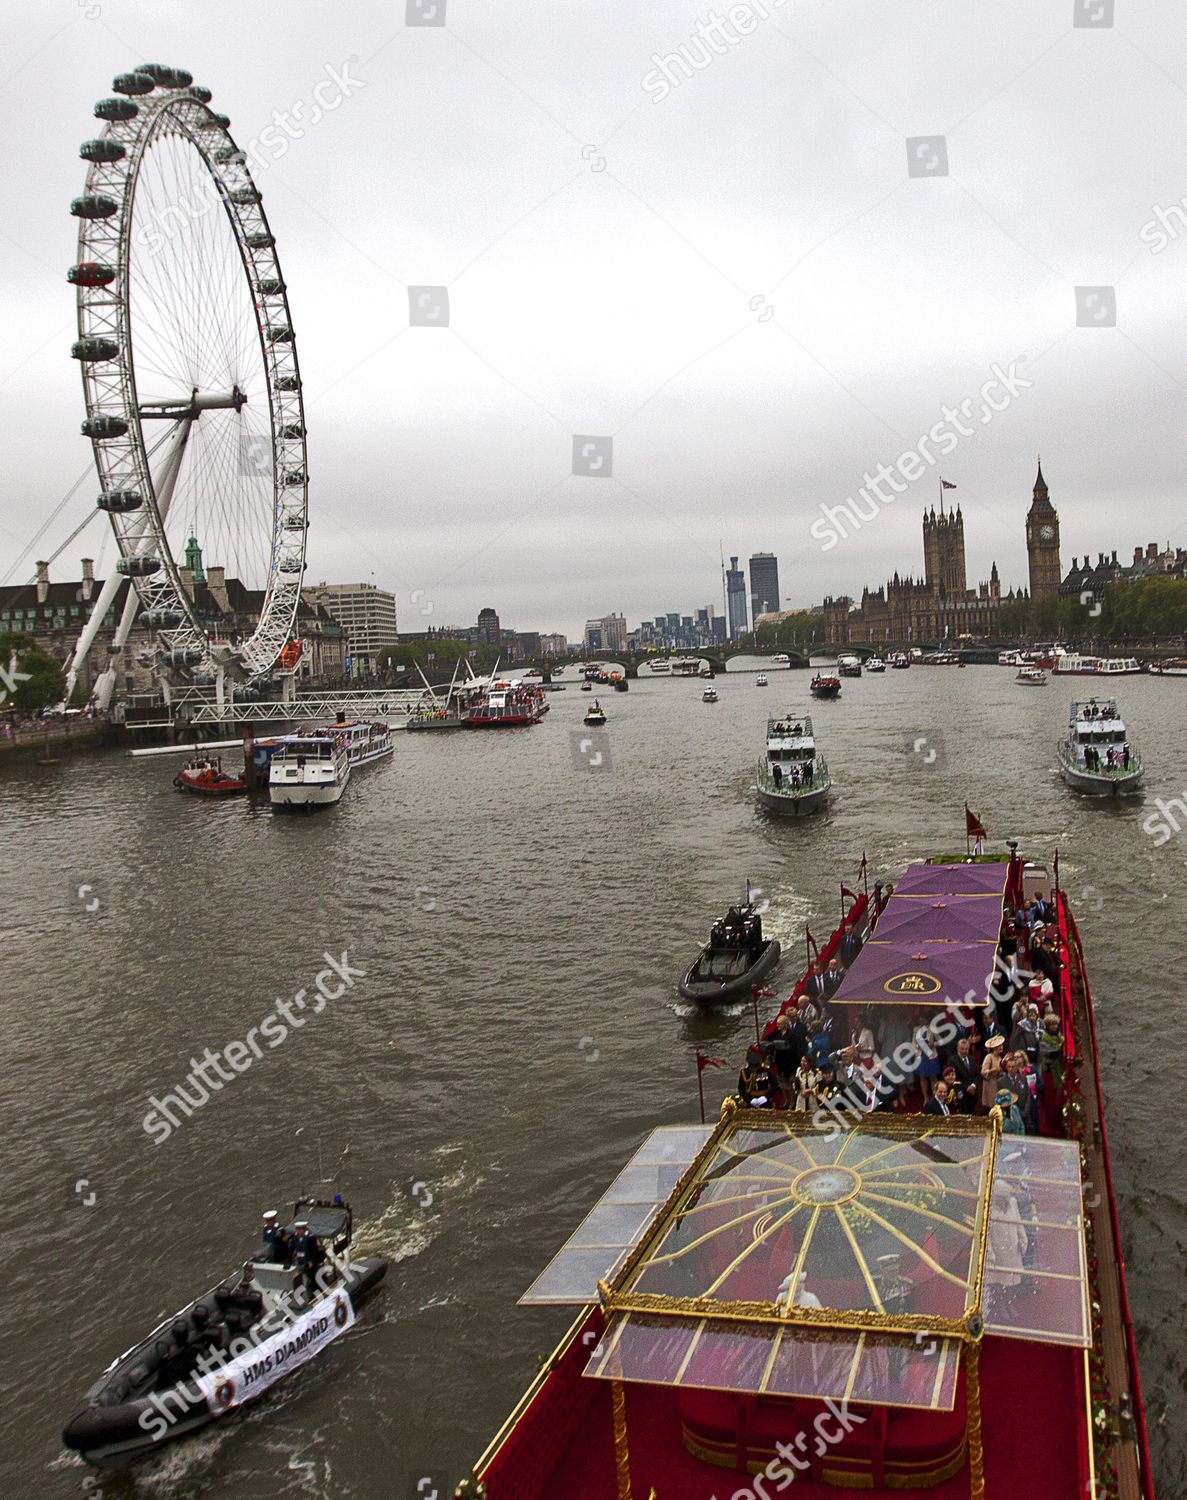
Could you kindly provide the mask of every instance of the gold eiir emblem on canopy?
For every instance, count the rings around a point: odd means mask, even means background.
[[[941,982],[936,976],[916,971],[895,974],[885,982],[883,988],[886,993],[910,996],[928,996],[938,993],[942,987]]]

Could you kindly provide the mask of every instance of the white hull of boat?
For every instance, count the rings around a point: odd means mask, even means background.
[[[1067,785],[1078,791],[1098,796],[1115,797],[1130,795],[1139,791],[1144,771],[1140,767],[1127,773],[1111,774],[1105,772],[1095,773],[1069,761],[1061,746],[1059,750],[1059,760],[1060,772]]]
[[[808,791],[778,793],[768,790],[756,782],[756,794],[759,805],[767,811],[780,816],[801,816],[817,812],[825,806],[831,789],[831,782]]]
[[[315,808],[335,805],[340,801],[349,780],[349,766],[343,779],[313,784],[298,782],[269,784],[270,801],[274,807]]]

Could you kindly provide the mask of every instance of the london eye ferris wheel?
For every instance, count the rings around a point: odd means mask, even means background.
[[[81,369],[86,411],[82,432],[91,442],[99,483],[98,507],[109,517],[119,555],[75,651],[70,686],[125,579],[131,580],[112,646],[121,651],[136,620],[155,636],[154,664],[162,680],[253,682],[276,668],[293,636],[305,560],[308,484],[302,387],[293,325],[274,239],[248,161],[230,134],[228,118],[210,108],[211,94],[182,69],[148,63],[113,79],[113,95],[94,106],[104,129],[79,147],[88,168],[84,194],[70,204],[79,225],[77,261],[67,275],[77,291],[78,338],[71,351]],[[190,537],[241,586],[231,607],[240,628],[228,640],[221,618],[200,607],[192,576],[183,578]]]

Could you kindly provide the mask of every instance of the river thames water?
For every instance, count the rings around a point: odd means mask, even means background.
[[[442,1500],[482,1450],[569,1322],[566,1309],[518,1310],[514,1303],[652,1126],[696,1119],[695,1046],[729,1058],[730,1068],[708,1073],[712,1109],[731,1083],[751,1025],[748,1008],[702,1018],[678,1001],[675,986],[714,917],[751,877],[772,904],[765,923],[788,947],[779,979],[790,984],[807,924],[823,939],[865,850],[873,878],[893,879],[909,859],[963,847],[963,803],[1037,859],[1060,849],[1062,877],[1080,921],[1096,998],[1104,1090],[1157,1474],[1165,1495],[1182,1495],[1187,1462],[1187,1343],[1182,1336],[1187,1170],[1183,1149],[1183,975],[1187,968],[1187,829],[1158,846],[1142,826],[1156,799],[1185,796],[1187,680],[1122,679],[1121,707],[1148,767],[1145,799],[1104,806],[1067,791],[1054,767],[1072,684],[1023,689],[1007,668],[919,668],[846,682],[839,702],[811,706],[836,787],[829,812],[805,823],[772,822],[754,810],[751,788],[768,712],[808,708],[808,673],[772,672],[765,692],[742,672],[717,679],[720,703],[703,705],[697,681],[646,679],[602,698],[609,726],[582,731],[586,696],[572,679],[538,728],[493,734],[397,735],[394,760],[356,775],[339,809],[309,817],[274,816],[266,805],[208,804],[171,789],[177,761],[108,753],[6,769],[0,777],[4,951],[1,1040],[4,1309],[0,1469],[11,1495],[257,1500],[258,1496]],[[263,1402],[123,1476],[93,1476],[59,1447],[60,1424],[108,1360],[243,1259],[263,1210],[315,1189],[324,1175],[353,1200],[359,1245],[392,1257],[385,1288],[362,1309],[357,1329]],[[185,1079],[191,1056],[239,1038],[343,951],[365,975],[157,1144],[142,1124],[150,1099]]]

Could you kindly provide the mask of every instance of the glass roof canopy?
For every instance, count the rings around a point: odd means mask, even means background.
[[[788,1321],[874,1332],[926,1326],[957,1335],[980,1308],[980,1284],[986,1252],[988,1186],[995,1139],[990,1122],[938,1117],[868,1116],[858,1124],[820,1129],[805,1115],[742,1111],[723,1120],[684,1186],[612,1279],[611,1304],[639,1311],[689,1311],[770,1323]]]
[[[620,1265],[629,1247],[635,1244],[712,1133],[713,1125],[684,1127],[661,1127],[652,1131],[586,1218],[520,1300],[520,1305],[583,1305],[597,1300],[597,1283]]]
[[[962,1344],[988,1334],[1087,1347],[1091,1341],[1078,1148],[1075,1143],[1000,1135],[994,1119],[880,1115],[816,1126],[808,1115],[739,1110],[712,1126],[655,1130],[522,1301],[583,1304],[602,1299],[606,1329],[585,1373],[598,1378],[951,1410],[956,1398]]]

